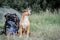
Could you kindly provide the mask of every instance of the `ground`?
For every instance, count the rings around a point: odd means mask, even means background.
[[[30,16],[29,17],[30,23],[31,21],[30,31],[31,33],[29,38],[28,39],[25,37],[23,37],[19,38],[18,35],[16,35],[14,40],[21,40],[19,39],[24,40],[60,40],[60,14],[55,14],[57,13],[52,14],[51,12],[42,12],[40,13],[34,13]],[[0,35],[0,40],[6,40],[6,36],[4,35]],[[5,23],[0,23],[0,28],[1,26],[0,30],[3,30],[1,29],[4,24]],[[12,38],[11,37],[11,39],[12,39]]]

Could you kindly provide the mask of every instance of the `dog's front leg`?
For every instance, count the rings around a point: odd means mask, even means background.
[[[27,37],[29,37],[29,35],[30,25],[28,25],[27,28]]]
[[[22,24],[19,29],[19,37],[23,36],[22,35]]]

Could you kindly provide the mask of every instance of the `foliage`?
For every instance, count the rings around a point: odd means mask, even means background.
[[[0,6],[9,6],[19,11],[20,11],[24,8],[30,7],[33,11],[39,12],[41,10],[45,11],[48,7],[51,11],[54,11],[55,8],[58,12],[58,8],[60,7],[60,1],[58,0],[0,0]]]

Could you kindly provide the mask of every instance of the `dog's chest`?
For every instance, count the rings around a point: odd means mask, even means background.
[[[28,21],[28,16],[25,16],[22,24],[24,29],[25,28],[26,28],[28,24],[27,25]]]

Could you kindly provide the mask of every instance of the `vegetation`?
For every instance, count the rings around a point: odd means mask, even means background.
[[[19,11],[20,11],[24,8],[30,7],[33,11],[38,12],[41,10],[46,11],[44,10],[48,9],[53,12],[56,8],[57,12],[60,7],[60,0],[0,0],[0,6],[9,6]]]
[[[39,13],[34,13],[30,16],[29,17],[31,23],[30,30],[31,33],[29,39],[28,40],[55,40],[60,40],[60,14],[55,14],[57,13],[52,14],[51,12],[43,12]],[[19,39],[23,40],[27,40],[27,39],[26,38],[26,37],[19,38],[18,36],[18,35],[14,37],[16,37],[15,40],[21,40]],[[4,35],[0,35],[0,40],[4,40],[5,39],[6,40],[6,37]],[[2,25],[0,25],[0,26],[4,26]],[[1,24],[1,23],[0,22],[0,24]]]

